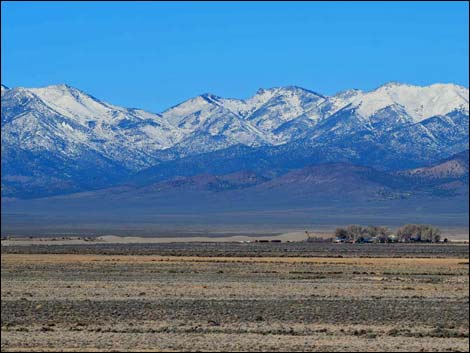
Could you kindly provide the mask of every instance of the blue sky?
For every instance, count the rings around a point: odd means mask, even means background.
[[[8,86],[34,87],[60,83],[70,84],[106,101],[129,107],[139,107],[158,112],[198,94],[209,92],[226,97],[247,98],[260,88],[288,85],[297,85],[330,95],[348,88],[372,89],[388,81],[397,81],[422,85],[438,82],[453,82],[468,87],[469,65],[468,2],[384,2],[380,3],[264,2],[209,2],[177,3],[151,2],[1,2],[1,66],[2,82]]]

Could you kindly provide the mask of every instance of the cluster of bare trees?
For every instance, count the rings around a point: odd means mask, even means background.
[[[350,225],[345,228],[336,228],[335,235],[337,241],[362,242],[370,242],[370,241],[382,243],[393,242],[440,242],[440,230],[429,225],[421,224],[408,224],[399,228],[394,235],[388,227],[378,226],[372,226]]]
[[[429,225],[421,224],[408,224],[403,226],[398,229],[396,234],[399,240],[403,242],[409,242],[413,241],[422,242],[439,242],[441,238],[441,232],[439,228],[433,227]]]
[[[367,226],[367,227],[359,225],[350,225],[345,228],[336,228],[335,235],[336,239],[347,241],[353,241],[358,242],[365,241],[369,239],[373,239],[378,242],[388,242],[390,237],[392,233],[389,228],[380,226]]]

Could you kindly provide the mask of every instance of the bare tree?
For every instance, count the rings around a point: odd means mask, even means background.
[[[350,239],[356,241],[360,240],[365,234],[365,228],[359,225],[348,225],[347,228],[346,227]]]
[[[349,240],[350,238],[347,230],[343,228],[336,228],[335,233],[335,237],[339,239]]]
[[[384,243],[389,242],[389,238],[392,233],[388,227],[380,226],[379,228],[378,226],[377,237],[378,241],[382,243]]]

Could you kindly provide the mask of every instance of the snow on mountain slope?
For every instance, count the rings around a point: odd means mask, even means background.
[[[55,142],[62,141],[60,150],[66,155],[73,156],[81,150],[91,150],[102,154],[108,158],[121,162],[130,169],[137,169],[149,166],[154,162],[151,156],[155,151],[170,147],[180,138],[178,131],[174,130],[161,116],[136,109],[128,109],[115,106],[102,102],[91,96],[77,89],[64,85],[58,85],[35,89],[17,88],[2,91],[2,141],[17,143],[20,147],[35,150],[49,150],[56,153]]]
[[[127,109],[103,102],[79,90],[66,85],[60,85],[29,89],[23,88],[9,89],[2,85],[2,105],[9,106],[8,111],[2,110],[2,123],[7,115],[13,124],[13,119],[28,113],[29,124],[35,126],[31,119],[39,113],[45,117],[37,121],[44,124],[47,116],[54,117],[58,136],[65,140],[81,143],[114,159],[128,160],[127,165],[133,169],[138,169],[156,162],[150,157],[153,153],[183,144],[187,145],[193,136],[196,140],[202,135],[223,137],[227,144],[216,146],[221,148],[236,144],[251,146],[276,145],[289,142],[309,135],[316,136],[333,131],[360,130],[365,128],[380,131],[392,130],[399,126],[419,122],[436,115],[444,115],[456,110],[463,110],[468,116],[468,89],[456,85],[440,84],[424,87],[390,83],[370,92],[349,90],[332,97],[326,97],[311,91],[293,86],[259,90],[254,96],[246,100],[228,99],[209,94],[205,94],[188,100],[167,110],[160,115],[137,109]],[[122,145],[141,157],[134,161],[133,157],[121,153]],[[37,147],[44,142],[32,135],[28,143]],[[350,122],[342,112],[356,117]],[[203,151],[210,150],[210,146],[204,146]],[[320,122],[321,126],[315,131],[315,126]],[[344,118],[338,120],[338,114]],[[21,127],[27,130],[27,124]],[[9,138],[4,134],[1,138]],[[106,148],[101,145],[107,143]]]
[[[125,109],[119,108],[114,108],[106,104],[99,101],[91,96],[84,93],[77,89],[71,87],[67,85],[61,84],[62,85],[57,85],[40,88],[30,88],[28,90],[37,96],[52,109],[60,114],[78,120],[76,121],[85,124],[89,120],[94,120],[99,116],[101,120],[110,121],[112,117],[110,113],[114,110],[119,114]]]
[[[164,112],[163,116],[179,128],[183,128],[188,135],[195,131],[209,133],[213,135],[220,134],[230,137],[235,141],[247,145],[280,144],[295,138],[295,134],[286,134],[286,129],[275,130],[282,125],[302,116],[307,112],[309,113],[308,119],[314,120],[322,115],[318,107],[328,99],[321,95],[305,89],[293,86],[268,89],[259,89],[254,96],[246,100],[230,99],[222,98],[214,95],[206,94],[191,99]]]
[[[224,136],[234,144],[238,143],[250,146],[258,146],[264,144],[269,143],[269,137],[251,124],[244,121],[242,117],[224,105],[225,102],[234,103],[233,100],[224,101],[215,95],[205,94],[200,96],[193,98],[167,110],[162,114],[163,118],[170,122],[174,128],[179,129],[186,140],[192,133],[196,136],[202,133],[208,134],[212,136]],[[242,101],[239,106],[243,106]],[[232,108],[236,107],[232,104]]]
[[[247,101],[248,106],[253,107],[250,113],[246,115],[246,120],[254,125],[268,134],[274,134],[272,139],[279,143],[286,142],[291,139],[295,138],[295,134],[287,134],[286,132],[291,130],[276,130],[282,125],[304,115],[308,112],[308,118],[312,120],[318,119],[321,115],[320,108],[318,108],[328,99],[317,93],[293,86],[283,88],[276,88],[268,90],[259,90],[256,95]]]
[[[436,115],[444,115],[456,109],[466,109],[468,113],[469,93],[468,89],[457,85],[449,84],[434,84],[429,86],[423,87],[397,83],[388,83],[370,92],[357,91],[345,97],[333,98],[337,106],[344,106],[350,104],[358,109],[358,113],[365,117],[371,117],[378,111],[388,106],[395,105],[401,106],[405,112],[417,122]]]
[[[450,84],[437,84],[425,87],[390,83],[371,91],[349,90],[333,96],[326,96],[295,86],[259,89],[254,96],[245,100],[219,97],[212,94],[205,94],[189,99],[159,114],[116,106],[99,100],[84,92],[66,85],[58,85],[39,88],[9,88],[3,85],[1,90],[2,104],[2,166],[9,166],[2,173],[2,189],[4,180],[21,180],[32,167],[42,178],[42,185],[47,185],[47,174],[54,174],[54,184],[63,177],[72,185],[76,175],[81,181],[92,176],[108,183],[107,170],[120,177],[157,165],[161,163],[226,149],[230,147],[247,146],[249,151],[259,148],[265,149],[263,155],[283,161],[298,160],[348,161],[378,167],[383,160],[385,169],[419,165],[447,157],[468,147],[469,92],[467,88]],[[11,183],[4,186],[11,189]]]

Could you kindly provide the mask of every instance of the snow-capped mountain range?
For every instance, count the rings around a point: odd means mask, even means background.
[[[381,169],[403,169],[421,166],[450,156],[468,148],[469,104],[469,89],[453,84],[436,84],[424,87],[395,83],[389,83],[371,91],[349,90],[330,97],[303,88],[292,86],[258,90],[255,95],[246,100],[222,98],[211,94],[203,94],[168,109],[160,114],[117,106],[100,100],[78,89],[65,85],[57,85],[40,88],[1,88],[2,195],[10,196],[27,195],[31,196],[84,190],[102,187],[125,180],[137,173],[152,174],[152,170],[183,161],[190,170],[193,160],[202,171],[205,165],[223,163],[228,157],[240,164],[232,169],[255,168],[259,163],[286,169],[324,162],[352,162]],[[244,157],[252,163],[245,165]],[[177,167],[175,175],[182,172]]]

